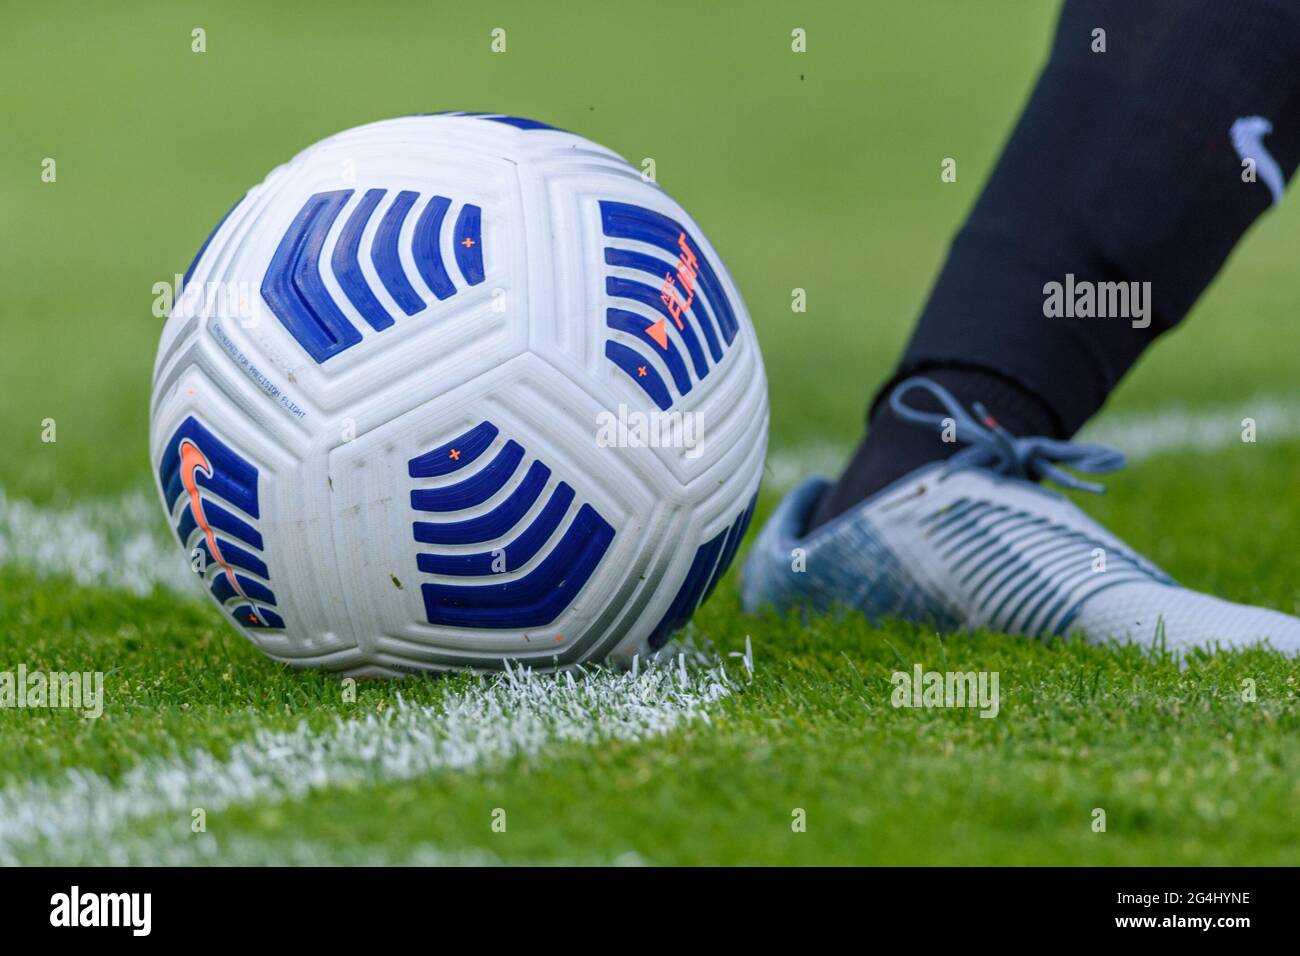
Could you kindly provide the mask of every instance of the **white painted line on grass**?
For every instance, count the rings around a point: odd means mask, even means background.
[[[106,863],[118,866],[290,866],[479,867],[504,865],[505,861],[485,847],[449,849],[424,841],[407,846],[364,845],[337,845],[317,840],[192,833],[187,826],[157,827],[153,832],[118,835],[110,848],[95,844],[84,848],[72,847],[60,860],[66,865],[91,866]],[[511,858],[511,866],[645,866],[648,862],[638,854],[630,851],[614,857],[559,856],[538,860]]]
[[[1080,439],[1112,445],[1125,452],[1130,461],[1137,462],[1166,452],[1213,451],[1242,445],[1243,419],[1255,421],[1257,443],[1292,440],[1300,436],[1300,393],[1288,395],[1261,395],[1241,403],[1190,410],[1176,406],[1151,412],[1118,414],[1101,418],[1094,424],[1084,429]]]
[[[513,757],[538,755],[568,744],[596,745],[610,741],[640,741],[667,734],[695,720],[709,722],[709,708],[732,693],[734,685],[721,664],[683,655],[669,663],[643,665],[626,672],[598,669],[544,676],[520,668],[486,679],[470,690],[448,692],[436,706],[399,705],[380,714],[344,720],[321,732],[304,723],[291,730],[264,730],[233,746],[224,760],[204,750],[145,759],[117,779],[76,769],[51,780],[20,783],[0,793],[0,863],[162,863],[179,835],[188,834],[193,809],[202,808],[212,817],[230,806],[276,804],[299,799],[315,791],[392,782],[491,765]],[[147,860],[149,840],[124,841],[146,826],[158,827],[159,858]]]
[[[134,491],[114,499],[84,501],[67,508],[39,507],[28,501],[10,498],[0,489],[0,564],[24,565],[43,575],[70,575],[78,584],[104,586],[146,595],[157,585],[197,597],[199,592],[177,540],[165,537],[161,508],[153,496]]]

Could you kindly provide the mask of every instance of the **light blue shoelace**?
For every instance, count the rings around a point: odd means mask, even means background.
[[[1096,444],[1055,440],[1044,437],[1016,437],[999,425],[983,405],[977,401],[972,407],[977,418],[971,415],[948,390],[922,375],[905,379],[894,389],[889,400],[891,409],[903,421],[922,427],[932,427],[942,432],[949,418],[955,424],[955,439],[968,446],[949,459],[948,468],[981,467],[1005,475],[1028,480],[1048,479],[1064,487],[1101,494],[1105,490],[1103,485],[1082,480],[1058,467],[1059,463],[1089,474],[1109,473],[1125,467],[1125,457],[1119,450]],[[914,389],[926,391],[944,407],[946,413],[927,413],[908,406],[903,400],[905,394]]]

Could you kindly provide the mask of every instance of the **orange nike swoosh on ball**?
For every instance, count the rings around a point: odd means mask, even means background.
[[[215,535],[208,522],[204,511],[202,498],[197,485],[196,473],[200,471],[209,478],[213,476],[213,471],[204,453],[189,439],[184,439],[180,444],[181,477],[183,485],[190,499],[191,510],[199,527],[203,532],[211,554],[218,562],[235,591],[247,599],[235,576],[232,568],[225,560],[215,539]],[[254,615],[258,613],[254,607]]]

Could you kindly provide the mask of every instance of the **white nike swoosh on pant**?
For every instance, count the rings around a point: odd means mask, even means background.
[[[1230,137],[1236,151],[1241,159],[1253,161],[1259,176],[1271,190],[1274,204],[1280,203],[1285,186],[1281,168],[1263,143],[1263,138],[1271,133],[1273,128],[1272,122],[1262,116],[1250,116],[1237,119],[1231,127]]]

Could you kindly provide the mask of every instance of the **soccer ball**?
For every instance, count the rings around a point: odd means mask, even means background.
[[[272,172],[219,222],[184,276],[157,353],[151,411],[151,455],[166,516],[202,585],[234,625],[272,659],[374,677],[426,670],[499,668],[509,660],[548,670],[612,656],[620,661],[654,653],[683,627],[729,566],[753,512],[765,452],[768,420],[765,378],[758,345],[739,292],[704,234],[677,203],[613,152],[573,134],[509,115],[457,113],[408,117],[366,125],[323,140]]]

